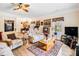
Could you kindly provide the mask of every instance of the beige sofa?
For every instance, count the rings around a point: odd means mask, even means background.
[[[12,33],[8,32],[10,33],[4,33],[6,32],[2,33],[2,37],[3,41],[9,41],[9,47],[12,49],[14,49],[23,45],[23,43],[22,39],[18,38],[14,39],[7,38],[9,37],[6,35],[14,33],[17,38],[17,36],[15,32],[10,32]]]

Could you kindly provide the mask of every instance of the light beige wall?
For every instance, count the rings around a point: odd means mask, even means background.
[[[78,20],[79,22],[79,9],[76,9],[72,10],[65,10],[58,12],[60,11],[52,13],[52,15],[44,16],[33,18],[31,19],[36,20],[43,20],[49,18],[64,17],[64,25],[67,26],[78,26],[79,25]]]
[[[79,11],[75,11],[71,12],[65,13],[63,15],[62,13],[54,16],[57,16],[55,17],[59,16],[63,16],[64,18],[64,25],[67,26],[79,26],[79,22],[78,24],[79,18],[79,14],[78,16],[79,12]]]
[[[16,25],[15,24],[16,32],[20,32],[22,27],[22,26],[21,22],[28,21],[29,23],[33,20],[30,18],[17,18],[15,23]]]
[[[54,13],[56,12],[52,13],[52,15],[48,16],[44,16],[35,18],[33,19],[40,20],[38,19],[42,20],[48,18],[53,18],[60,17],[64,17],[63,28],[61,29],[63,29],[62,33],[63,31],[63,35],[65,31],[64,30],[65,25],[66,26],[70,26],[73,27],[74,26],[79,27],[79,9],[74,9],[72,10],[66,10],[58,12]],[[79,31],[77,32],[79,33]],[[79,34],[78,34],[78,35],[79,35]]]
[[[0,21],[0,32],[3,32],[4,28],[3,24],[4,26],[4,22],[1,18]]]
[[[15,32],[20,32],[21,27],[21,23],[22,21],[26,21],[31,22],[31,19],[29,18],[18,18],[20,17],[16,18],[7,17],[4,17],[0,18],[0,32],[4,32],[4,20],[14,20],[14,31],[10,31],[10,32],[14,32],[17,31]],[[15,31],[15,29],[16,29],[16,30]],[[8,32],[7,31],[7,33],[8,33]]]
[[[59,17],[64,17],[64,24],[62,25],[67,26],[78,26],[79,28],[79,11],[77,10],[75,10],[71,11],[73,10],[67,11],[65,9],[64,13],[63,11],[55,13],[52,13],[52,16],[47,16],[49,17],[45,16],[47,17],[39,17],[41,18],[37,17],[36,20],[39,20],[40,18],[40,20],[48,18],[52,18]],[[24,20],[21,18],[20,20],[19,18],[15,20],[15,27],[17,32],[19,32],[21,27],[20,23],[22,23],[20,22]],[[4,20],[2,19],[0,19],[0,31],[2,31],[3,33],[4,29]],[[27,18],[29,19],[25,18],[27,19],[23,19],[29,21],[30,20],[31,21],[33,19]],[[34,19],[35,19],[35,18],[34,17]],[[63,30],[63,32],[64,32],[64,31]]]
[[[64,17],[64,24],[63,25],[64,25],[63,27],[65,27],[65,26],[70,26],[73,27],[73,26],[76,26],[79,27],[79,11],[78,10],[73,10],[73,11],[60,12],[56,14],[53,14],[53,17]],[[63,33],[64,33],[64,29],[63,29]],[[79,32],[78,33],[79,33]],[[79,34],[78,35],[79,35]]]

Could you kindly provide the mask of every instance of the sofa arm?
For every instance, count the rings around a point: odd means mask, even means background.
[[[13,41],[10,39],[5,39],[7,40],[2,40],[5,41]]]
[[[12,40],[10,39],[8,39],[1,41],[7,43],[8,46],[11,46],[12,44]]]

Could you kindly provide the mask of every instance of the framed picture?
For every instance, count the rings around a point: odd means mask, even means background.
[[[22,28],[26,28],[29,24],[28,21],[23,21],[25,22],[21,22],[22,26]]]
[[[12,20],[5,20],[4,23],[4,30],[5,32],[10,31],[14,31],[14,21]]]
[[[45,26],[49,26],[50,28],[51,24],[51,19],[46,19],[45,21],[44,19],[44,24]]]
[[[42,27],[44,25],[42,21],[41,24]]]
[[[52,22],[60,21],[64,21],[64,17],[59,17],[58,18],[54,18],[53,17]]]
[[[36,22],[36,26],[40,26],[40,20],[39,20],[37,21]]]
[[[31,24],[35,24],[35,21],[32,21]]]

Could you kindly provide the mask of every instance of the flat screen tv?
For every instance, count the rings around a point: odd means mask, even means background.
[[[78,27],[65,27],[65,34],[67,35],[74,36],[78,37]]]

